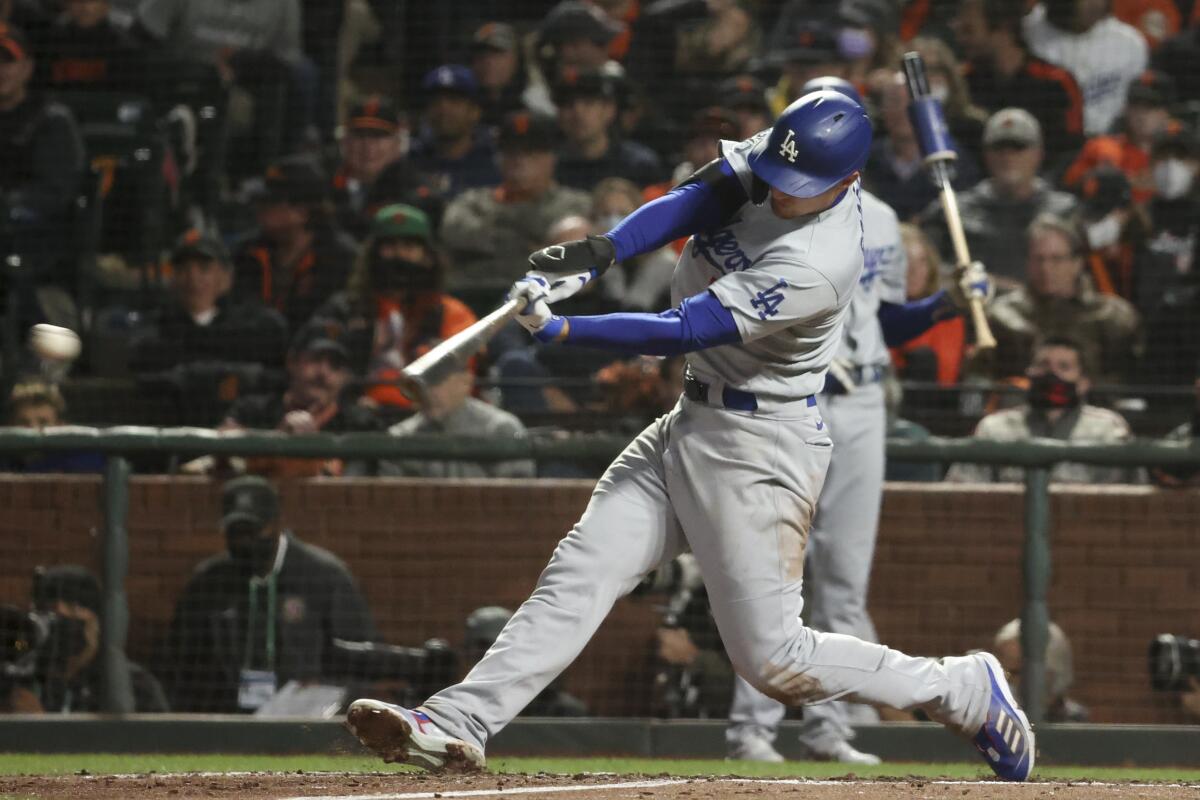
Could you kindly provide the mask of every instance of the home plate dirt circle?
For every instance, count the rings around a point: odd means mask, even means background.
[[[452,777],[405,773],[377,774],[320,773],[241,773],[237,774],[163,774],[112,776],[8,776],[0,778],[0,797],[33,798],[52,800],[139,800],[143,798],[235,798],[251,800],[422,800],[429,798],[517,798],[527,800],[723,800],[727,798],[809,800],[850,800],[920,798],[931,800],[990,800],[998,797],[1007,800],[1083,800],[1185,798],[1200,800],[1200,784],[1170,784],[1059,782],[1008,784],[992,781],[943,781],[923,778],[858,780],[748,779],[732,777],[687,778],[641,775],[495,775]]]

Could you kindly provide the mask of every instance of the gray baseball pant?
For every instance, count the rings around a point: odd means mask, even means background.
[[[703,573],[714,618],[735,669],[759,690],[787,704],[804,704],[842,697],[903,708],[918,708],[962,733],[974,733],[985,719],[990,696],[989,677],[979,661],[971,658],[917,658],[845,635],[818,632],[801,625],[801,582],[808,529],[833,448],[817,408],[798,400],[770,413],[744,413],[708,406],[683,398],[673,411],[648,426],[611,465],[598,484],[581,519],[560,543],[531,596],[515,613],[490,650],[460,683],[433,695],[421,708],[446,732],[482,747],[577,657],[618,598],[632,590],[644,576],[690,546]]]
[[[885,463],[886,415],[883,386],[877,382],[858,386],[852,393],[821,396],[821,409],[836,444],[814,521],[806,555],[807,624],[818,630],[850,635],[866,641],[878,641],[866,604],[879,518]],[[857,723],[879,720],[874,709],[837,700],[804,707],[799,741],[819,751],[827,751],[840,740],[852,740],[851,714]],[[739,676],[736,681],[726,737],[732,747],[749,735],[773,739],[786,710],[781,703],[759,692]]]

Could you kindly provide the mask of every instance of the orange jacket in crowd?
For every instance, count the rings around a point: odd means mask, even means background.
[[[936,357],[937,369],[937,383],[942,386],[955,386],[958,382],[965,353],[965,323],[963,317],[959,316],[938,323],[921,335],[899,347],[890,350],[894,367],[902,375],[908,363],[908,356],[915,351],[925,349],[932,350]]]

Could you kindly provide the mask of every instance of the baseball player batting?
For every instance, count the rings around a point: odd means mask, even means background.
[[[907,263],[895,212],[886,204],[863,189],[862,200],[864,266],[846,316],[835,360],[818,403],[835,445],[808,542],[806,560],[808,591],[807,623],[815,629],[876,641],[877,635],[867,610],[867,594],[879,519],[885,464],[886,409],[882,382],[890,363],[888,347],[900,345],[928,330],[937,321],[966,311],[974,289],[985,296],[989,287],[986,272],[975,264],[949,289],[907,304],[905,291]],[[726,739],[731,757],[764,761],[784,760],[772,745],[786,707],[737,678]],[[869,765],[880,763],[877,757],[853,748],[848,704],[835,700],[805,707],[799,740],[809,756],[817,759]],[[853,84],[835,76],[810,79],[801,94],[825,89],[839,92],[862,104]],[[857,706],[857,722],[879,720],[873,708]]]
[[[487,654],[464,679],[412,710],[365,698],[350,705],[346,724],[364,744],[385,758],[435,769],[482,770],[486,742],[576,658],[615,603],[650,572],[690,547],[703,574],[715,620],[733,665],[757,690],[794,706],[836,697],[923,711],[972,740],[998,776],[1013,780],[1027,779],[1034,762],[1033,733],[994,656],[986,653],[939,659],[914,657],[846,635],[818,632],[800,623],[804,547],[833,446],[817,402],[863,267],[863,225],[859,176],[871,143],[871,125],[861,105],[835,91],[808,93],[788,107],[772,127],[741,143],[722,142],[722,155],[666,195],[638,209],[606,234],[553,246],[530,256],[535,270],[516,283],[509,294],[527,301],[517,320],[540,341],[655,355],[688,354],[684,393],[673,410],[647,427],[606,470],[578,524],[561,541],[531,596],[513,616]],[[665,312],[560,317],[549,309],[617,261],[654,249],[682,236],[691,237],[673,273],[673,308]]]

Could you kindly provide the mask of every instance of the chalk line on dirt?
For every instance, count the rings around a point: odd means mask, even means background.
[[[501,788],[493,789],[449,790],[402,793],[345,795],[341,796],[306,796],[285,798],[281,800],[423,800],[430,798],[486,797],[525,794],[541,794],[630,789],[655,788],[688,783],[691,779],[660,779],[660,780],[626,782],[608,784],[579,784],[560,786]]]

